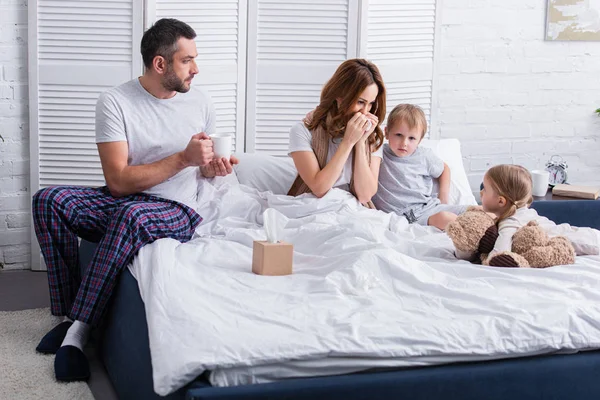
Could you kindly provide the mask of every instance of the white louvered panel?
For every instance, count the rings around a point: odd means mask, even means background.
[[[301,1],[286,2],[275,0],[260,0],[258,4],[257,41],[257,60],[263,61],[311,62],[326,61],[342,61],[346,59],[348,51],[348,27],[349,12],[348,1],[341,0]]]
[[[277,156],[286,156],[288,152],[290,128],[304,117],[306,113],[315,107],[319,101],[321,85],[309,84],[259,84],[257,89],[256,110],[256,125],[255,150]]]
[[[321,89],[342,62],[357,55],[358,9],[359,2],[355,0],[256,0],[248,3],[248,72],[246,138],[246,152],[258,151],[280,156],[287,155],[290,128],[301,119],[318,104]]]
[[[239,9],[239,0],[201,1],[183,1],[157,0],[156,5],[156,18],[175,18],[188,23],[197,33],[198,65],[215,64],[221,64],[225,63],[237,64],[240,14]]]
[[[37,79],[37,97],[35,121],[32,125],[37,126],[37,180],[31,184],[35,189],[55,185],[72,185],[95,186],[105,184],[95,143],[95,104],[100,93],[132,78],[134,55],[133,43],[135,19],[134,0],[81,1],[69,0],[37,0],[37,60],[38,68],[35,72]],[[139,51],[139,43],[135,43],[135,52]]]
[[[360,53],[378,65],[385,83],[387,92],[387,114],[398,104],[403,103],[415,104],[422,107],[430,124],[433,92],[433,73],[436,32],[436,0],[368,0],[367,28],[366,49]]]
[[[216,110],[216,131],[221,134],[229,134],[233,136],[233,149],[236,148],[235,142],[236,136],[236,114],[237,88],[235,84],[207,84],[202,86],[210,95]]]
[[[386,86],[387,94],[387,99],[389,106],[387,110],[388,114],[396,104],[407,103],[419,105],[423,109],[429,121],[431,106],[431,89],[432,91],[431,81],[412,81],[408,82],[395,82],[391,83]]]
[[[64,0],[38,0],[38,57],[41,62],[55,63],[76,61],[85,64],[102,62],[131,64],[132,60],[132,37],[133,17],[132,2],[120,0],[86,1]]]
[[[38,113],[39,117],[39,153],[40,173],[39,180],[40,188],[55,185],[72,185],[95,186],[104,185],[104,180],[95,142],[95,107],[96,101],[101,92],[105,91],[108,87],[74,85],[72,86],[62,85],[44,84],[39,87]]]
[[[435,31],[436,0],[370,0],[368,10],[368,56],[372,61],[424,58],[433,60]]]
[[[193,82],[209,92],[216,109],[217,133],[227,133],[233,135],[234,149],[239,152],[244,150],[244,137],[246,54],[246,21],[247,17],[246,0],[156,0],[155,20],[163,18],[176,18],[189,24],[197,34],[196,41],[198,56],[196,60],[200,70]]]

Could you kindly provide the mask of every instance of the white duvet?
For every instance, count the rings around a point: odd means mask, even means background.
[[[212,385],[223,386],[270,381],[287,377],[346,373],[374,367],[413,366],[600,348],[600,257],[578,257],[576,265],[543,269],[507,269],[478,266],[454,259],[451,241],[436,229],[407,224],[405,219],[361,207],[348,193],[334,189],[321,200],[308,195],[298,198],[261,193],[244,186],[226,184],[216,187],[205,181],[201,190],[199,214],[205,218],[192,241],[184,244],[164,238],[142,248],[130,268],[138,282],[147,315],[155,391],[160,395],[170,394],[208,369]],[[261,214],[271,206],[290,218],[283,239],[294,244],[294,274],[278,277],[257,276],[251,272],[252,242],[265,239]]]

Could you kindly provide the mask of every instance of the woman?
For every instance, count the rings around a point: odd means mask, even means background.
[[[372,207],[371,198],[377,192],[379,169],[382,157],[383,133],[378,123],[384,120],[386,109],[386,98],[385,89],[379,70],[374,64],[362,59],[350,59],[341,64],[321,92],[320,104],[301,122],[291,128],[289,154],[293,159],[299,174],[287,195],[295,196],[310,192],[321,198],[332,188],[341,188],[350,191],[361,203]]]

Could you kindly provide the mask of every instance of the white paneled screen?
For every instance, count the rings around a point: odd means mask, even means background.
[[[279,156],[287,155],[290,127],[318,104],[321,89],[340,63],[349,58],[356,57],[357,51],[358,2],[351,0],[298,0],[291,2],[276,0],[258,0],[250,3],[248,30],[248,71],[246,135],[246,152],[260,151]]]
[[[33,110],[37,109],[36,121],[32,121],[32,127],[37,127],[37,157],[31,161],[39,160],[37,180],[32,180],[32,188],[36,190],[42,187],[65,184],[94,186],[104,183],[95,141],[94,120],[95,103],[100,93],[109,88],[132,78],[134,22],[134,4],[133,0],[83,1],[64,1],[37,0],[37,68],[34,72],[38,80],[37,99],[33,99]]]
[[[432,100],[433,63],[436,26],[436,0],[369,0],[367,21],[368,20],[366,57],[378,65],[382,73],[388,94],[387,102],[388,114],[398,103],[412,103],[421,106],[430,121]]]

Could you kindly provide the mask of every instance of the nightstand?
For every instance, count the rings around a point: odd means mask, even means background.
[[[534,201],[547,201],[566,200],[570,201],[579,200],[585,200],[589,201],[592,199],[587,199],[575,197],[570,197],[553,195],[551,190],[553,189],[549,188],[545,196],[533,196]],[[597,199],[595,200],[600,200],[600,197]]]
[[[548,218],[558,224],[564,223],[568,223],[573,226],[588,227],[600,229],[600,202],[594,200],[578,198],[558,196],[553,196],[550,190],[544,197],[534,197],[534,201],[530,207],[534,209],[540,214]]]

